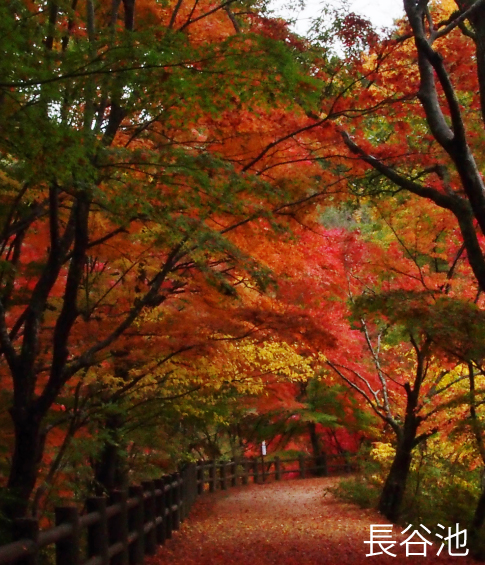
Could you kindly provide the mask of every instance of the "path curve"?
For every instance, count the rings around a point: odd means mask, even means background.
[[[335,485],[339,479],[330,478],[285,481],[236,488],[200,497],[180,531],[160,549],[157,555],[146,562],[150,565],[350,565],[365,563],[374,565],[409,564],[446,564],[477,565],[469,557],[450,557],[444,547],[441,557],[436,557],[439,545],[428,548],[427,557],[406,557],[405,545],[391,550],[397,558],[383,555],[366,557],[370,547],[364,544],[364,540],[369,540],[370,524],[385,524],[386,520],[374,511],[361,509],[337,500],[327,489]],[[400,528],[394,526],[394,539],[401,543],[407,536],[399,536]],[[416,552],[421,549],[414,545]]]

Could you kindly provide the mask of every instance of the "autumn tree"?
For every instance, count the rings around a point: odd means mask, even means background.
[[[367,199],[367,208],[347,208],[354,217],[353,232],[347,228],[320,231],[304,238],[306,246],[300,248],[300,263],[311,276],[313,284],[307,292],[315,291],[318,285],[319,306],[313,305],[313,317],[328,328],[338,341],[336,347],[321,345],[328,369],[363,399],[371,411],[394,436],[396,451],[381,496],[379,507],[393,521],[398,517],[415,448],[440,430],[444,424],[441,414],[453,394],[458,397],[463,392],[456,387],[467,378],[462,369],[468,360],[479,368],[483,351],[481,344],[483,328],[482,299],[476,296],[472,271],[463,256],[463,245],[450,216],[416,199],[403,199],[398,196],[392,200],[388,197]],[[345,226],[353,226],[346,218]],[[307,298],[307,308],[313,303]],[[323,221],[331,216],[324,214]]]
[[[415,326],[422,334],[422,341],[415,341],[416,361],[423,353],[422,348],[428,341],[430,349],[427,355],[438,356],[445,367],[451,356],[466,363],[471,361],[477,372],[481,372],[481,353],[463,350],[464,336],[470,333],[470,324],[481,319],[481,294],[485,285],[483,200],[484,189],[481,171],[483,140],[483,48],[479,23],[483,8],[483,2],[416,2],[404,0],[407,20],[399,23],[392,35],[379,41],[368,41],[364,50],[354,50],[355,69],[361,78],[360,90],[355,88],[354,108],[368,107],[368,112],[351,121],[340,120],[342,138],[349,152],[349,164],[356,177],[349,185],[351,193],[361,202],[369,198],[378,203],[386,199],[392,206],[397,200],[408,204],[411,215],[416,208],[416,199],[421,199],[429,223],[444,222],[442,232],[423,255],[407,254],[421,267],[435,255],[435,272],[448,273],[448,278],[432,288],[445,295],[430,307],[423,295],[414,297],[416,308],[428,312],[435,325],[426,322],[423,316]],[[474,274],[466,290],[453,274],[465,258]],[[389,518],[395,519],[397,512],[391,496],[381,498],[380,507]],[[397,312],[410,296],[388,295]],[[407,326],[416,312],[411,309],[398,322]],[[437,317],[430,314],[434,309],[446,321],[448,336]],[[453,247],[455,256],[445,258],[438,253]],[[409,413],[418,416],[417,405]],[[387,300],[384,293],[376,300]],[[365,27],[365,22],[355,23]]]
[[[45,422],[61,392],[114,373],[115,360],[129,357],[128,370],[139,370],[147,350],[160,349],[159,359],[169,358],[186,347],[171,335],[178,313],[186,308],[184,301],[217,290],[221,296],[235,296],[244,285],[263,290],[271,278],[232,233],[263,215],[273,228],[272,214],[315,191],[319,166],[312,143],[305,145],[303,136],[316,128],[305,109],[319,94],[320,77],[310,74],[304,43],[293,38],[284,25],[261,17],[255,8],[237,3],[167,3],[127,0],[96,4],[90,0],[36,4],[26,0],[2,5],[0,14],[1,38],[6,55],[1,62],[0,100],[2,205],[0,331],[3,387],[12,393],[7,402],[13,428],[13,450],[2,510],[11,518],[25,515],[50,428]],[[306,158],[310,174],[304,183],[292,182],[292,174]],[[292,120],[287,120],[286,108],[294,108]],[[125,387],[136,388],[138,376]]]

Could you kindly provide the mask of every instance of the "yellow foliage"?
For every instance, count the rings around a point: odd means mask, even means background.
[[[8,187],[9,189],[20,190],[21,186],[19,182],[13,179],[8,176],[2,171],[0,169],[0,186],[4,187]]]
[[[384,467],[390,467],[391,464],[396,452],[395,448],[391,444],[387,443],[379,442],[375,442],[372,449],[370,454],[372,458]]]

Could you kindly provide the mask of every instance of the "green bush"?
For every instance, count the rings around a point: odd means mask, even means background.
[[[338,486],[332,489],[333,494],[344,501],[355,504],[363,508],[372,508],[377,506],[382,482],[381,478],[383,469],[380,463],[371,456],[371,449],[368,447],[363,447],[357,456],[357,465],[360,470],[357,475],[341,480]]]
[[[379,495],[379,489],[374,485],[370,485],[366,477],[362,475],[358,475],[358,476],[347,478],[341,481],[337,487],[331,490],[341,500],[355,504],[363,508],[372,508],[377,506]]]
[[[409,523],[415,526],[424,525],[434,533],[443,533],[437,526],[453,527],[459,522],[461,529],[469,527],[480,494],[481,476],[481,468],[476,468],[467,456],[448,455],[446,450],[441,450],[432,444],[416,450],[408,480],[399,523],[404,527]],[[358,505],[363,508],[377,507],[381,491],[393,456],[392,449],[388,444],[376,444],[373,449],[360,455],[360,472],[356,477],[343,479],[332,492],[341,499]],[[472,543],[468,540],[468,547],[473,554],[485,554],[485,536]]]

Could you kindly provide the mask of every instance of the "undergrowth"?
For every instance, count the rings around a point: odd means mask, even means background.
[[[433,536],[444,531],[437,527],[439,523],[446,528],[460,524],[460,530],[469,527],[479,498],[482,478],[481,468],[473,467],[466,456],[449,457],[443,450],[435,449],[435,445],[431,443],[416,450],[407,483],[399,523],[403,528],[410,523],[417,527],[422,524],[431,530]],[[340,499],[357,505],[363,508],[377,508],[382,488],[391,464],[394,451],[389,444],[374,444],[373,448],[359,454],[359,473],[353,477],[341,480],[338,486],[333,489],[333,494]],[[481,535],[479,540],[474,542],[468,541],[468,547],[475,556],[485,556],[485,536]]]

